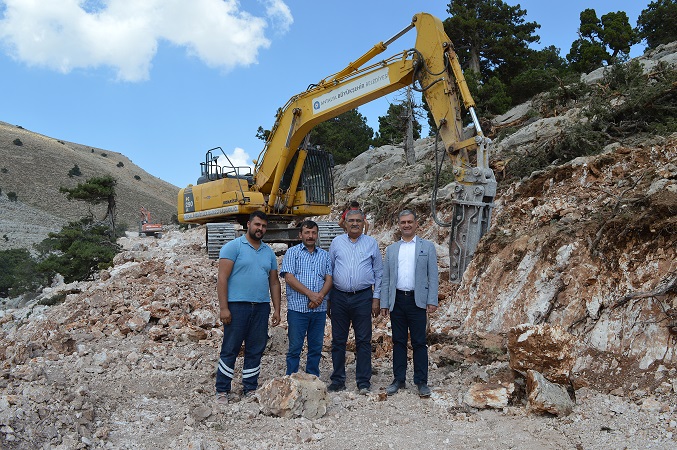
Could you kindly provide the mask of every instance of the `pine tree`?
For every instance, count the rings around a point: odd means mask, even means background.
[[[316,125],[311,131],[310,138],[311,145],[319,145],[320,148],[332,154],[336,163],[341,164],[345,163],[367,150],[372,142],[373,134],[373,129],[367,125],[366,118],[355,109],[346,112],[338,116]]]
[[[656,0],[649,3],[648,7],[641,12],[637,22],[637,31],[640,38],[646,40],[649,48],[652,49],[660,45],[672,42],[677,40],[677,0]]]
[[[60,192],[65,193],[68,200],[81,200],[93,205],[104,203],[108,204],[106,214],[102,220],[110,223],[111,232],[111,236],[115,236],[115,219],[116,199],[115,188],[117,181],[109,175],[98,177],[93,177],[89,179],[84,183],[79,183],[76,187],[72,189],[61,187]]]
[[[119,247],[116,243],[115,218],[116,198],[115,187],[117,182],[111,175],[93,177],[71,189],[61,187],[60,192],[65,193],[68,200],[82,200],[94,206],[103,203],[107,204],[106,216],[98,222],[93,215],[83,218],[79,221],[70,223],[57,233],[50,233],[46,239],[36,246],[43,257],[38,266],[40,271],[50,276],[56,273],[62,274],[66,282],[78,281],[91,278],[96,271],[109,267]]]
[[[458,54],[463,67],[481,74],[483,79],[488,79],[492,72],[518,62],[530,52],[528,45],[539,41],[539,36],[534,34],[535,30],[541,27],[538,23],[525,21],[526,11],[517,6],[511,6],[500,0],[452,0],[448,6],[448,12],[452,16],[444,21],[445,31],[452,41]],[[513,71],[503,70],[506,74]]]
[[[101,222],[95,223],[92,217],[86,217],[77,222],[71,222],[58,233],[49,233],[48,237],[36,246],[43,258],[38,265],[39,271],[49,276],[59,272],[67,283],[89,279],[98,271],[111,266],[114,257],[120,249],[115,242],[115,236],[111,237],[109,227]]]
[[[374,146],[393,145],[402,143],[405,139],[408,120],[408,108],[406,100],[401,102],[390,104],[385,116],[378,117],[379,125],[379,130],[374,141]],[[422,126],[414,116],[413,121],[413,138],[419,140]]]
[[[589,8],[580,13],[579,39],[573,42],[571,49],[567,57],[573,69],[579,72],[588,72],[599,67],[604,63],[611,64],[625,60],[629,57],[630,47],[639,41],[636,31],[631,27],[626,13],[622,11],[608,13],[598,18],[595,10]]]

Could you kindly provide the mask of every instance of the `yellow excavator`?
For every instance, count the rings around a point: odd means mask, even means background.
[[[435,212],[436,191],[431,205],[437,224],[452,227],[450,245],[451,281],[458,283],[477,246],[479,240],[488,228],[496,189],[494,173],[489,167],[487,146],[490,141],[483,135],[471,96],[452,44],[438,18],[426,13],[414,15],[410,25],[385,42],[380,42],[344,69],[312,85],[305,91],[292,97],[277,113],[275,122],[252,173],[234,166],[219,146],[207,151],[198,183],[180,190],[178,196],[178,218],[181,223],[207,224],[207,247],[210,258],[217,258],[220,247],[227,241],[236,237],[235,223],[245,224],[250,213],[259,209],[270,216],[266,242],[294,242],[298,240],[298,229],[289,225],[306,217],[328,215],[333,201],[333,187],[330,155],[318,149],[309,148],[307,137],[314,126],[366,103],[408,86],[423,92],[437,127],[439,137],[452,161],[455,179],[452,222],[448,225],[438,221]],[[390,44],[415,27],[417,33],[415,47],[390,57],[367,64],[387,49]],[[320,245],[326,247],[334,236],[343,232],[337,225],[322,223],[320,230]],[[469,113],[474,130],[471,137],[464,139],[463,122],[464,109]]]

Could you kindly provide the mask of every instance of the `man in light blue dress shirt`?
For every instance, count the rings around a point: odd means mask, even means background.
[[[372,317],[379,315],[381,283],[383,271],[383,262],[377,241],[372,237],[363,234],[364,214],[359,210],[349,210],[346,215],[347,234],[339,235],[332,241],[329,252],[333,271],[333,287],[331,291],[329,309],[332,327],[332,357],[333,371],[328,391],[333,392],[344,390],[346,377],[345,366],[346,345],[351,323],[355,334],[356,354],[356,381],[359,392],[366,395],[370,391],[372,370],[371,359]]]

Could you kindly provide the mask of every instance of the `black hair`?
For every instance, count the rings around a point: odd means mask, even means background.
[[[319,227],[317,223],[315,221],[309,220],[304,220],[300,225],[300,231],[304,228],[310,229],[317,228],[319,232]]]
[[[248,220],[251,222],[255,218],[257,217],[264,221],[268,222],[268,218],[267,214],[262,211],[256,210],[258,211],[253,211],[250,215]]]

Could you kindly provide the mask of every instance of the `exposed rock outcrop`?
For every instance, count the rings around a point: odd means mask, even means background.
[[[574,337],[558,326],[540,325],[536,326],[524,324],[510,329],[508,333],[508,348],[510,367],[525,376],[530,369],[542,374],[546,379],[559,384],[569,385],[571,372],[575,359],[575,341]]]

